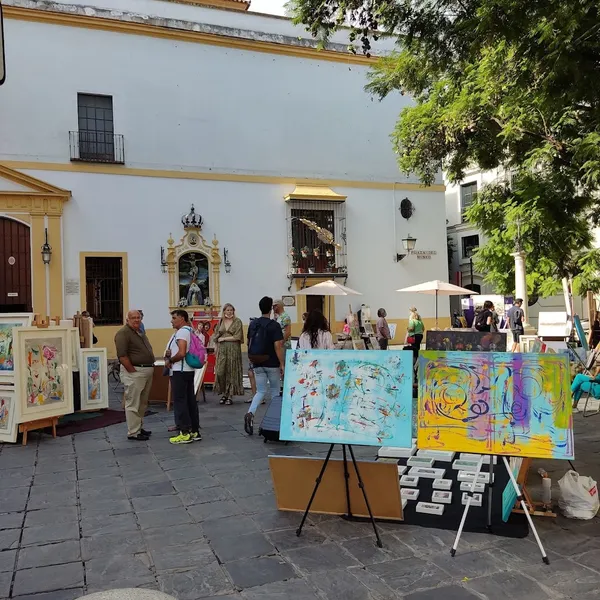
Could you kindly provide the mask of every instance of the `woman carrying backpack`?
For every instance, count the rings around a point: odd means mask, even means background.
[[[223,308],[222,317],[212,338],[216,346],[215,381],[215,392],[222,395],[219,404],[232,405],[232,396],[244,396],[242,356],[241,347],[244,341],[242,321],[235,316],[235,309],[232,304],[226,303]]]
[[[492,313],[494,307],[492,302],[487,299],[484,303],[482,311],[476,316],[475,321],[475,330],[482,332],[490,332],[492,327],[493,321],[493,311]]]
[[[299,348],[304,350],[313,349],[325,349],[330,350],[335,349],[331,332],[327,320],[321,312],[317,310],[313,310],[308,315],[304,324],[303,331],[299,339]]]

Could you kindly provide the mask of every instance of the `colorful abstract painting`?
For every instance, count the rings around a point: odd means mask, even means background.
[[[32,338],[25,341],[26,373],[26,393],[28,406],[40,406],[63,401],[64,393],[64,378],[62,338],[57,338],[39,339]]]
[[[541,458],[570,459],[574,457],[569,366],[567,356],[500,353],[441,352],[423,351],[419,358],[418,445],[421,449],[441,449],[459,452]]]
[[[280,435],[280,439],[311,442],[384,446],[411,447],[412,396],[412,351],[360,351],[296,350],[287,353]]]
[[[16,416],[17,404],[16,406],[15,393],[13,389],[4,389],[0,388],[0,442],[9,442],[14,443],[17,437],[18,423]]]
[[[454,351],[474,351],[497,352],[505,352],[507,348],[507,338],[506,333],[498,332],[482,332],[470,330],[462,331],[427,331],[426,336],[426,350]]]

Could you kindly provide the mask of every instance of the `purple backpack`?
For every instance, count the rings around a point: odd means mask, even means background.
[[[188,327],[190,334],[190,343],[185,358],[186,363],[192,368],[197,369],[201,369],[206,361],[207,352],[198,335],[194,332],[192,328]]]

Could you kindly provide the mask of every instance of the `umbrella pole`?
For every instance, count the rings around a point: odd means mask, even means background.
[[[438,320],[438,292],[436,289],[435,296],[435,311],[436,325],[436,329],[439,329]]]

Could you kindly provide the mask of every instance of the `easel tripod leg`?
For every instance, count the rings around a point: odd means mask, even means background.
[[[345,487],[347,506],[347,515],[349,518],[352,517],[349,484],[349,480],[350,476],[349,473],[347,460],[346,445],[342,445],[343,455],[344,474],[345,482]]]
[[[363,495],[368,511],[369,515],[375,534],[377,542],[377,546],[381,549],[383,546],[376,523],[375,522],[365,488],[362,478],[360,474],[357,462],[355,458],[352,446],[348,445],[349,450],[357,477],[358,483]]]
[[[325,460],[322,467],[320,472],[316,480],[315,486],[306,509],[299,527],[296,532],[297,536],[301,536],[302,529],[308,516],[309,512],[317,492],[323,476],[331,456],[335,444],[331,444]]]
[[[493,497],[494,475],[494,456],[490,454],[490,470],[489,468],[490,476],[490,481],[488,491],[488,507],[487,524],[487,528],[488,532],[492,533],[492,505]]]
[[[533,522],[531,516],[520,489],[516,481],[513,473],[506,457],[502,457],[505,466],[514,489],[517,495],[517,499],[521,504],[522,509],[528,521],[530,527],[533,533],[541,553],[544,564],[549,564],[549,559],[546,554],[543,546]]]
[[[483,462],[484,458],[482,455],[479,460],[475,474],[473,480],[473,484],[471,490],[468,494],[467,502],[464,510],[454,543],[450,552],[451,556],[454,557],[456,553],[458,546],[471,504],[473,497],[475,486],[474,484],[478,482],[479,476]]]

